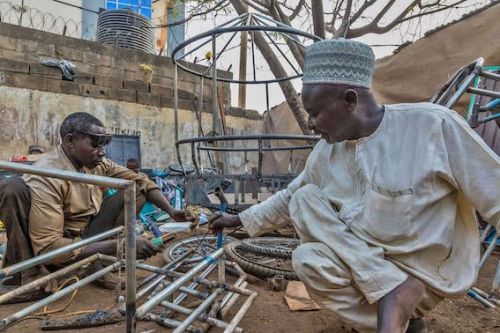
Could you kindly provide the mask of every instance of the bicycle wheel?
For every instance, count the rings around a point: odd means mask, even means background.
[[[252,253],[264,255],[275,258],[279,258],[290,259],[292,255],[293,250],[300,245],[300,241],[298,239],[277,237],[260,237],[258,238],[254,238],[246,239],[242,240],[241,247],[245,250]]]
[[[198,236],[193,236],[173,241],[163,250],[163,255],[165,263],[169,263],[177,259],[190,250],[196,250],[188,259],[184,261],[184,267],[191,267],[197,264],[204,258],[212,253],[216,250],[217,236],[200,235]],[[235,238],[228,236],[224,236],[224,244],[234,241]]]
[[[273,258],[263,255],[253,253],[242,249],[240,241],[228,243],[225,247],[225,252],[231,261],[235,262],[245,271],[259,278],[267,278],[274,277],[279,275],[288,280],[299,280],[293,269],[292,264],[290,259]]]

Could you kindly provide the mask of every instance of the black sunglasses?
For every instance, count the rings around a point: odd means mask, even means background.
[[[96,148],[103,147],[107,145],[111,142],[112,138],[112,135],[108,134],[94,134],[82,131],[76,131],[79,133],[85,134],[89,136],[91,140],[91,143],[92,147]]]

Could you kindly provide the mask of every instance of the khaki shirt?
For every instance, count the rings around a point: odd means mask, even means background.
[[[353,141],[347,141],[333,145],[321,140],[310,154],[303,172],[286,188],[264,202],[250,208],[239,215],[249,234],[253,236],[278,228],[289,222],[288,204],[294,192],[305,184],[311,183],[317,185],[329,199],[334,210],[355,235],[369,244],[383,249],[386,257],[405,271],[422,280],[429,286],[447,295],[454,295],[464,293],[477,278],[480,253],[479,239],[475,208],[490,223],[499,230],[500,224],[500,159],[468,125],[460,116],[453,111],[430,103],[387,105],[383,119],[378,129],[368,137]]]
[[[29,217],[29,231],[35,256],[75,242],[74,239],[62,237],[65,229],[77,232],[81,231],[95,215],[99,212],[106,188],[84,183],[73,182],[59,179],[26,174],[23,178],[30,189],[31,197],[31,207]],[[144,174],[138,174],[107,159],[93,169],[84,168],[77,171],[60,146],[58,146],[33,165],[39,167],[52,168],[89,174],[134,180],[137,182],[137,190],[145,194],[150,190],[158,188],[155,183],[151,181]],[[77,252],[58,257],[53,263],[59,263],[70,260]]]

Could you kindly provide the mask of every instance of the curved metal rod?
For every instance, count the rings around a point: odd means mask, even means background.
[[[201,146],[197,149],[205,151],[219,151],[240,152],[257,152],[260,150],[257,148],[229,148],[215,147]],[[316,146],[312,145],[306,145],[302,146],[294,146],[272,147],[263,147],[262,150],[263,152],[270,151],[284,151],[303,150],[312,149]]]
[[[292,34],[301,36],[317,41],[322,40],[319,37],[299,30],[283,26],[251,26],[244,25],[240,26],[236,26],[221,28],[216,28],[193,37],[178,45],[172,52],[172,59],[174,63],[177,63],[180,68],[195,75],[209,79],[212,77],[188,68],[181,64],[176,57],[177,53],[188,45],[198,40],[214,35],[221,35],[225,33],[231,32],[254,31],[277,32],[288,34]],[[295,75],[282,78],[278,78],[271,80],[255,80],[251,81],[245,80],[237,80],[226,78],[220,78],[219,80],[223,82],[246,84],[253,84],[272,83],[290,80],[301,77],[302,74],[298,75]]]
[[[249,140],[295,140],[312,141],[316,141],[320,140],[320,136],[310,135],[301,135],[279,134],[266,134],[260,135],[255,134],[251,135],[224,135],[205,137],[199,137],[188,139],[179,140],[174,144],[177,146],[193,142],[203,142],[226,141]]]

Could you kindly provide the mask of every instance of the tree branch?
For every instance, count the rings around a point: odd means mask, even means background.
[[[185,18],[181,20],[166,24],[158,25],[153,26],[156,28],[162,28],[176,26],[185,23],[195,17],[205,15],[216,10],[220,9],[224,6],[222,5],[227,5],[229,4],[224,4],[229,0],[222,0],[218,2],[217,2],[213,7],[201,12],[196,13],[192,14]]]
[[[337,38],[346,36],[349,29],[350,24],[352,5],[352,1],[354,0],[348,0],[345,11],[341,25],[334,35],[334,38]]]
[[[268,8],[266,7],[260,7],[260,1],[258,5],[251,0],[241,0],[242,2],[250,7],[263,14],[266,15],[270,16],[270,13]]]
[[[313,27],[314,35],[315,35],[323,39],[325,39],[325,26],[323,10],[323,5],[322,0],[311,0],[312,15],[313,23]]]

